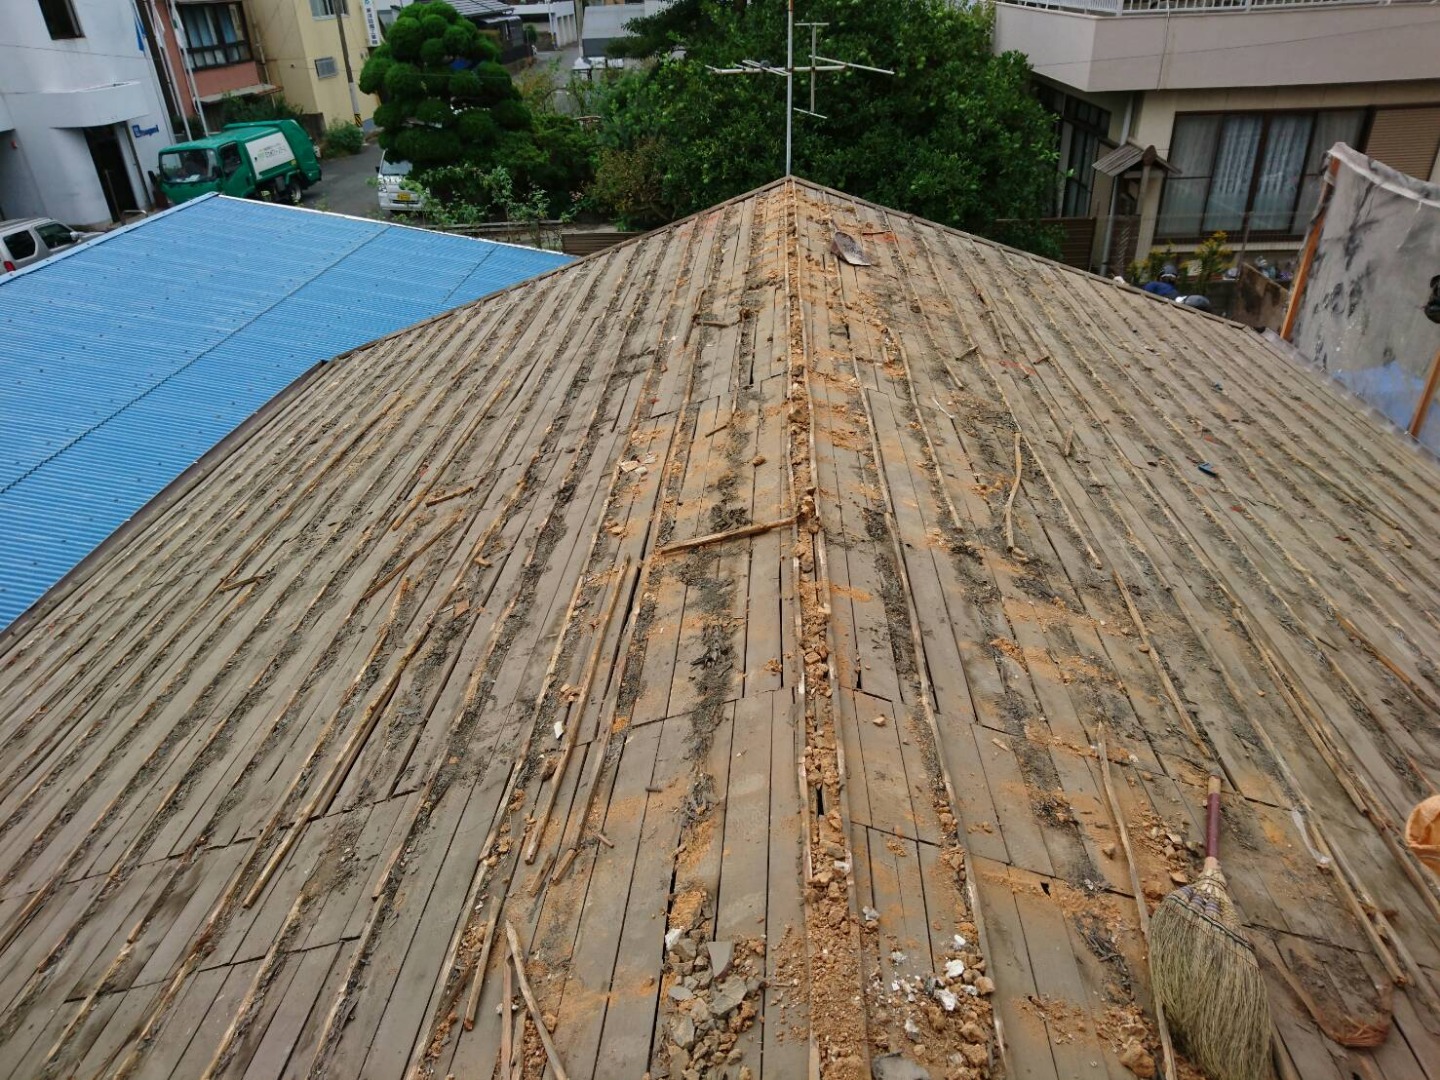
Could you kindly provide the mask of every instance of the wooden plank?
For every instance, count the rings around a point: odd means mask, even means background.
[[[222,975],[223,979],[210,1007],[192,1029],[193,1035],[170,1074],[175,1080],[201,1076],[211,1061],[244,998],[249,991],[260,965],[260,961],[252,961],[202,975]]]
[[[637,730],[625,741],[616,768],[615,784],[601,821],[601,829],[615,846],[598,852],[586,883],[574,932],[574,945],[568,949],[544,948],[545,962],[563,961],[566,950],[571,953],[563,984],[559,988],[556,1042],[568,1070],[581,1077],[603,1069],[596,1055],[605,1018],[607,1000],[613,995],[641,989],[628,985],[622,990],[614,980],[620,943],[632,893],[637,890],[652,898],[649,906],[637,896],[636,903],[653,908],[655,894],[662,890],[662,881],[635,882],[635,871],[648,801],[646,790],[657,769],[657,757],[664,727],[652,725]]]
[[[455,808],[437,806],[436,823],[446,820],[440,810],[448,808],[457,825],[449,838],[440,826],[433,849],[415,859],[423,868],[412,875],[412,886],[402,891],[406,902],[399,905],[392,932],[383,937],[371,961],[371,978],[381,982],[393,972],[393,984],[364,1059],[364,1071],[383,1076],[399,1075],[403,1072],[435,986],[450,977],[442,962],[457,920],[466,913],[458,911],[454,899],[463,895],[479,861],[481,845],[489,825],[490,807],[469,798],[473,785],[452,788]],[[347,1058],[343,1053],[332,1060],[331,1067],[343,1072]],[[367,1004],[380,997],[372,991]]]
[[[761,1015],[763,1020],[762,1061],[766,1073],[773,1077],[799,1076],[809,1059],[805,1039],[794,1034],[808,1030],[809,1022],[804,1006],[805,992],[782,984],[785,974],[795,975],[787,966],[794,952],[787,948],[804,930],[802,852],[803,805],[797,776],[799,732],[796,706],[788,695],[777,695],[772,716],[772,728],[766,921],[765,926],[766,950],[765,969],[767,984],[762,993]]]
[[[324,1001],[319,996],[341,949],[339,942],[290,955],[286,965],[294,968],[294,976],[282,993],[278,988],[267,992],[276,995],[276,1004],[274,1013],[250,1056],[242,1074],[250,1080],[269,1080],[282,1074],[294,1050],[309,1016],[318,1001]],[[238,1058],[237,1065],[244,1063]]]
[[[719,887],[716,899],[713,940],[735,943],[739,954],[752,939],[764,939],[769,888],[769,829],[773,709],[775,694],[741,699],[736,705],[727,785]],[[748,1066],[757,1076],[760,1072],[763,1028],[758,1024],[739,1033],[735,1047],[742,1053],[735,1066]]]
[[[996,983],[997,990],[992,1000],[997,1022],[1005,1047],[1005,1063],[1015,1077],[1054,1080],[1074,1075],[1060,1070],[1050,1047],[1050,1038],[1043,1019],[1022,1006],[1040,992],[1007,865],[972,856],[971,861],[990,945],[986,971]]]
[[[193,937],[208,917],[221,893],[239,867],[246,852],[240,844],[216,851],[202,853],[182,875],[176,888],[164,899],[147,929],[136,942],[128,962],[110,983],[115,986],[140,986],[166,979],[193,946]]]
[[[627,903],[594,1060],[597,1075],[641,1075],[648,1069],[662,983],[656,978],[671,902],[669,888],[675,864],[675,850],[681,836],[681,811],[690,766],[686,759],[685,744],[689,736],[683,719],[666,720],[659,741],[654,771],[648,786],[659,790],[646,793],[644,821],[631,886],[642,890]]]
[[[998,863],[1007,863],[1009,858],[1005,837],[1001,831],[996,791],[992,789],[981,759],[981,750],[976,740],[988,741],[993,737],[985,728],[942,716],[940,720],[945,755],[956,789],[957,811],[962,831],[960,839],[964,846],[975,855]]]
[[[219,967],[197,972],[182,989],[164,1026],[142,1059],[136,1073],[137,1080],[168,1080],[178,1062],[185,1054],[205,1018],[210,1014],[223,985],[230,974],[229,968]]]

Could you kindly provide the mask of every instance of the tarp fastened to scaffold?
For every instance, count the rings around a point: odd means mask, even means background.
[[[1409,429],[1420,411],[1417,439],[1440,451],[1440,409],[1420,408],[1440,347],[1440,326],[1428,320],[1424,310],[1434,276],[1440,273],[1440,187],[1401,173],[1340,143],[1331,150],[1333,188],[1320,220],[1313,261],[1302,283],[1291,341],[1298,350],[1400,426]]]

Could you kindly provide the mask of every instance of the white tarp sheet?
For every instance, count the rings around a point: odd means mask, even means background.
[[[1340,143],[1329,152],[1339,161],[1335,183],[1291,339],[1295,348],[1403,428],[1409,426],[1429,369],[1440,348],[1440,326],[1426,319],[1423,309],[1430,292],[1430,280],[1440,272],[1440,186],[1408,177]],[[1440,408],[1432,408],[1418,436],[1427,445],[1440,451]]]

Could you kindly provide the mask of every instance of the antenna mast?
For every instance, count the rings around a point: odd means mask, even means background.
[[[722,68],[707,66],[712,73],[724,75],[752,75],[766,73],[783,77],[786,81],[785,152],[785,176],[793,172],[793,115],[796,111],[821,119],[828,118],[816,111],[816,75],[820,72],[835,72],[853,69],[893,76],[895,71],[818,55],[818,31],[830,24],[822,22],[803,22],[798,25],[810,28],[810,60],[808,65],[797,67],[794,62],[794,0],[787,0],[787,24],[786,63],[783,69],[755,60],[741,60],[738,67]],[[807,73],[810,78],[809,109],[801,108],[797,110],[794,104],[794,77],[796,73]]]

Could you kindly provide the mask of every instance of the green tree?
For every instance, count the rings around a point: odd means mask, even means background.
[[[572,193],[590,182],[596,149],[594,141],[573,119],[556,114],[547,104],[542,111],[532,110],[504,67],[497,62],[499,52],[492,39],[458,15],[450,5],[439,1],[405,6],[362,70],[360,89],[381,96],[382,104],[374,113],[382,147],[394,158],[408,160],[416,167],[416,179],[423,182],[431,172],[453,166],[471,166],[476,175],[503,168],[515,191],[540,191],[555,213],[573,204]],[[454,175],[436,184],[453,183]]]
[[[361,90],[379,95],[383,103],[374,113],[382,147],[396,159],[410,160],[419,170],[464,162],[483,164],[501,162],[531,141],[532,118],[507,72],[498,62],[499,51],[493,42],[446,3],[438,1],[402,7],[382,44],[373,51],[362,71],[359,83]]]
[[[823,53],[897,71],[894,78],[856,71],[820,74],[817,107],[827,120],[796,114],[793,171],[810,179],[930,219],[1053,254],[1055,239],[1035,222],[1053,207],[1057,165],[1052,119],[1030,92],[1028,64],[1019,53],[992,53],[993,14],[988,4],[959,9],[944,0],[803,0],[797,18],[826,22]],[[783,64],[786,6],[779,0],[751,0],[746,4],[681,0],[657,16],[635,21],[621,51],[659,57],[652,69],[623,79],[604,97],[601,162],[595,191],[597,202],[612,198],[611,209],[660,203],[655,216],[672,217],[695,211],[774,179],[783,172],[784,81],[771,76],[716,76],[706,66],[730,66],[744,57]],[[808,104],[808,81],[796,76],[796,104]],[[809,43],[797,34],[797,65]],[[674,45],[684,45],[684,59],[670,57]]]

